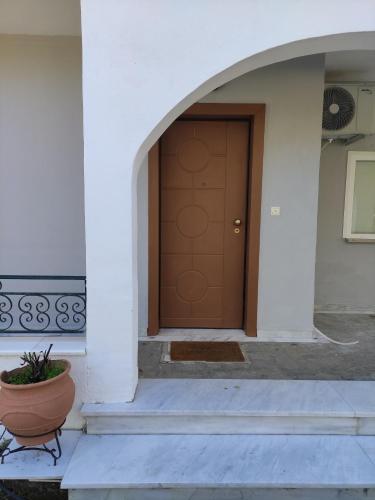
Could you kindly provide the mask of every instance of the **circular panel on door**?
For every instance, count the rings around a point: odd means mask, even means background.
[[[181,143],[178,149],[178,154],[177,154],[179,162],[182,168],[190,173],[194,173],[202,171],[207,165],[210,157],[210,153],[205,145],[200,139],[192,138]]]
[[[207,290],[208,284],[207,279],[201,272],[194,270],[190,270],[181,274],[177,279],[177,293],[180,297],[182,299],[189,302],[193,302],[202,299],[205,294]]]
[[[200,236],[206,232],[208,225],[209,220],[208,215],[205,210],[198,206],[194,205],[189,206],[185,207],[178,213],[176,224],[178,229],[185,237],[192,238],[196,238]]]

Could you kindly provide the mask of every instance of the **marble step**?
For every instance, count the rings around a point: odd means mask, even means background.
[[[322,434],[367,435],[375,434],[375,382],[267,380],[204,379],[142,379],[139,384],[134,401],[130,403],[85,404],[82,409],[82,414],[86,418],[88,434]]]
[[[375,490],[366,488],[337,489],[335,488],[295,488],[291,489],[287,488],[198,488],[170,488],[166,489],[144,488],[137,488],[99,489],[95,490],[89,489],[78,489],[69,491],[69,500],[187,500],[375,500]]]
[[[245,489],[252,488],[375,488],[375,436],[348,436],[224,435],[110,435],[101,436],[83,435],[79,441],[63,478],[62,487],[71,490],[90,489],[144,489],[229,488]],[[121,498],[128,498],[125,492]]]

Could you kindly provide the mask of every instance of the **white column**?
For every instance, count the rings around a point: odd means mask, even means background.
[[[133,133],[133,120],[136,114],[127,108],[127,93],[123,85],[125,78],[123,64],[115,61],[117,54],[112,49],[110,26],[102,25],[100,13],[96,12],[91,2],[86,2],[87,8],[82,10],[83,52],[84,147],[85,183],[86,266],[87,272],[87,402],[119,402],[132,400],[137,382],[137,284],[136,237],[134,233],[136,212],[134,199],[136,195],[133,168],[137,141]]]
[[[87,285],[87,401],[94,402],[132,401],[137,382],[137,307],[135,291],[137,290],[135,261],[134,256],[132,226],[132,213],[131,172],[126,162],[126,155],[117,150],[117,155],[102,156],[95,143],[90,141],[88,145],[92,152],[87,154],[85,160],[85,182]]]

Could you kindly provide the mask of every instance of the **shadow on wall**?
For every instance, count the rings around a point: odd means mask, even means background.
[[[350,243],[345,241],[342,236],[347,162],[347,154],[349,150],[356,151],[375,151],[375,135],[370,135],[349,146],[345,146],[338,143],[330,144],[322,151],[320,169],[316,268],[315,301],[317,311],[360,312],[368,312],[375,313],[375,243]]]

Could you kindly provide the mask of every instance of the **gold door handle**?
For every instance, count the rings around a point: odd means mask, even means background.
[[[233,225],[237,227],[241,226],[242,222],[240,219],[234,219],[233,221]]]

